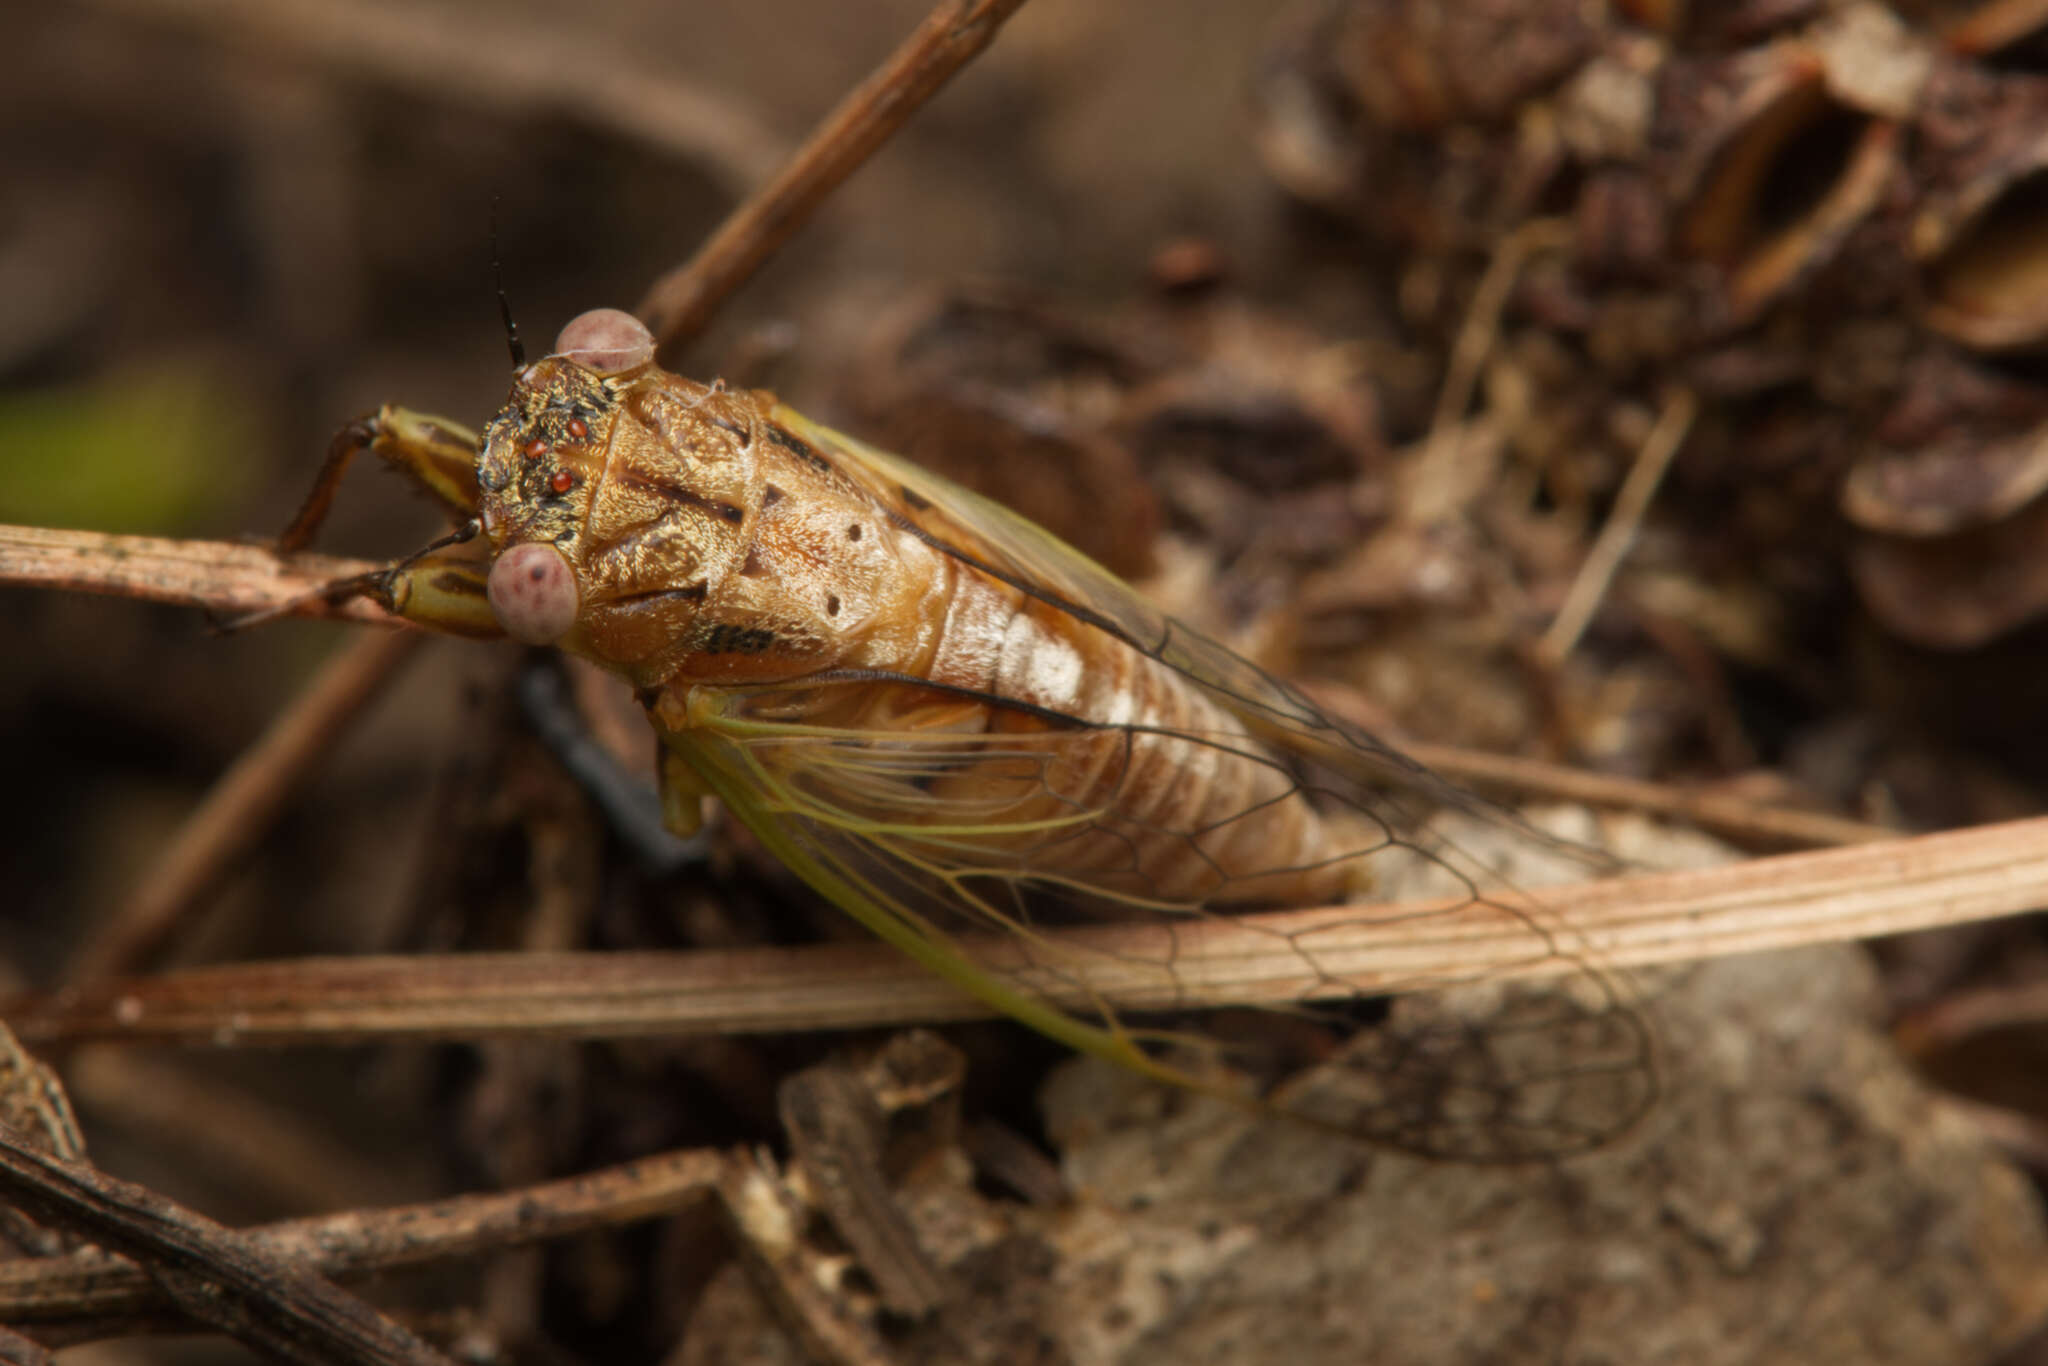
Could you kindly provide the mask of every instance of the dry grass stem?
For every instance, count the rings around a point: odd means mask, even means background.
[[[1539,655],[1554,666],[1570,654],[1593,616],[1634,541],[1656,491],[1697,417],[1698,399],[1690,389],[1677,388],[1668,396],[1652,429],[1642,445],[1616,497],[1610,515],[1590,549],[1564,601],[1538,645]]]
[[[1475,290],[1449,359],[1425,444],[1425,476],[1417,481],[1424,493],[1413,510],[1419,521],[1432,522],[1445,512],[1428,493],[1427,470],[1448,458],[1447,445],[1472,402],[1484,364],[1499,336],[1501,316],[1511,292],[1529,262],[1538,256],[1571,245],[1573,226],[1563,219],[1545,218],[1524,223],[1500,242]]]
[[[729,98],[695,86],[649,62],[636,49],[595,39],[588,27],[566,42],[556,29],[524,26],[507,11],[493,12],[489,42],[480,42],[471,18],[400,3],[357,3],[353,0],[93,0],[98,8],[149,21],[173,23],[226,43],[256,45],[414,92],[432,101],[464,103],[514,116],[551,108],[709,169],[736,194],[771,172],[787,153],[785,142]]]
[[[685,264],[656,281],[635,310],[654,333],[664,361],[705,326],[725,300],[797,229],[836,188],[961,69],[986,47],[1002,24],[1021,7],[1025,0],[941,0],[916,31],[818,125],[809,139],[774,178],[729,217]]]
[[[222,1174],[251,1202],[268,1202],[279,1210],[338,1210],[363,1201],[364,1193],[389,1190],[392,1174],[384,1156],[366,1153],[307,1110],[255,1092],[233,1080],[209,1074],[202,1059],[111,1045],[89,1045],[67,1053],[62,1080],[71,1100],[105,1130],[149,1136],[153,1152],[185,1156],[196,1169]]]
[[[221,778],[137,882],[134,890],[102,930],[85,941],[68,980],[89,981],[139,970],[166,944],[178,936],[214,886],[268,831],[290,793],[321,764],[355,718],[423,639],[418,632],[368,632],[345,644]]]
[[[449,1360],[398,1325],[290,1256],[282,1256],[242,1233],[226,1229],[142,1187],[107,1176],[91,1166],[42,1154],[13,1130],[0,1126],[0,1195],[29,1213],[82,1235],[109,1252],[132,1258],[147,1268],[145,1275],[169,1301],[198,1321],[228,1333],[269,1359],[315,1366],[450,1366]]]
[[[397,1267],[471,1255],[670,1214],[714,1193],[733,1160],[717,1150],[684,1150],[659,1154],[572,1177],[500,1193],[460,1196],[423,1204],[297,1219],[245,1230],[237,1235],[269,1255],[323,1276],[348,1278]],[[141,1268],[123,1258],[90,1249],[70,1256],[0,1262],[0,1321],[36,1328],[38,1336],[52,1343],[73,1343],[111,1335],[133,1319],[163,1314],[170,1302]]]
[[[52,1359],[43,1346],[5,1327],[0,1325],[0,1366],[48,1366]]]
[[[1813,810],[1773,805],[1641,779],[1602,773],[1534,759],[1405,740],[1397,746],[1411,758],[1454,782],[1518,798],[1559,800],[1681,819],[1724,838],[1782,848],[1827,847],[1868,843],[1898,838],[1899,830]]]
[[[334,604],[321,596],[321,588],[335,580],[356,576],[383,567],[370,561],[302,554],[286,563],[262,546],[8,525],[0,525],[0,585],[39,588],[133,598],[199,609],[221,618],[260,613],[393,624],[396,620],[362,597]]]
[[[1268,1004],[1314,997],[1340,978],[1348,991],[1400,991],[1457,981],[1545,975],[1582,961],[1620,969],[1900,933],[2023,912],[2048,904],[2048,817],[2031,820],[1757,860],[1717,868],[1593,881],[1537,894],[1561,926],[1558,956],[1534,958],[1527,929],[1490,909],[1443,902],[1348,906],[1214,918],[1176,927],[1169,946],[1158,926],[1091,926],[1047,938],[1085,948],[1087,988],[1122,1009]],[[304,960],[217,966],[0,1003],[24,1042],[119,1038],[249,1044],[530,1036],[607,1037],[882,1027],[973,1018],[989,1013],[978,1001],[881,945],[849,944],[807,948],[683,953],[503,954]],[[1026,950],[1009,940],[971,946],[992,966],[1022,969]],[[1310,949],[1324,977],[1305,970],[1303,948]]]
[[[2048,1016],[2048,984],[2026,981],[2016,985],[1978,987],[1950,994],[1902,1019],[1897,1033],[1902,1046],[1916,1055],[1928,1056],[1958,1047],[1979,1036],[2005,1030],[2036,1030]]]

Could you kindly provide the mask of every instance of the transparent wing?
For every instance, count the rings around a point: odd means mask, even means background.
[[[1586,1150],[1627,1127],[1655,1095],[1648,1034],[1613,983],[1570,949],[1539,902],[1506,889],[1490,891],[1453,846],[1424,842],[1369,780],[1379,757],[1367,753],[1355,770],[1326,761],[1326,746],[1269,752],[1237,735],[1168,734],[1040,713],[1027,731],[961,734],[836,729],[804,722],[833,688],[897,688],[906,712],[933,700],[917,680],[860,680],[716,693],[700,689],[690,727],[670,738],[733,811],[803,878],[878,935],[992,1006],[1077,1049],[1196,1090],[1246,1097],[1252,1080],[1309,1060],[1323,1064],[1261,1101],[1313,1122],[1411,1151],[1466,1160],[1527,1160]],[[1302,916],[1246,916],[1214,909],[1230,889],[1199,899],[1152,896],[1145,852],[1169,843],[1197,852],[1230,821],[1173,829],[1118,802],[1084,799],[1078,780],[1102,745],[1161,745],[1193,775],[1222,755],[1269,765],[1287,796],[1307,795],[1354,832],[1338,859],[1380,870],[1392,860],[1433,875],[1434,905],[1348,905]],[[1205,942],[1219,929],[1287,984],[1286,999],[1256,1012],[1197,1013],[1216,1003]],[[1411,946],[1421,936],[1493,944],[1484,968],[1408,969],[1374,960],[1374,934],[1398,930]],[[1554,969],[1559,980],[1529,988],[1502,980],[1508,969]],[[1373,1006],[1393,989],[1458,989],[1443,997]],[[1092,860],[1086,877],[1071,872],[1078,846],[1131,852]],[[1276,865],[1251,877],[1314,871]]]

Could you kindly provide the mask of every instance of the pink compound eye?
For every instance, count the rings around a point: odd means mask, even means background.
[[[613,373],[632,369],[652,361],[656,344],[651,333],[637,318],[621,310],[605,308],[585,312],[572,319],[562,328],[555,345],[555,354],[602,373]]]
[[[554,643],[574,625],[581,606],[574,571],[565,556],[551,544],[532,542],[511,547],[497,558],[487,579],[487,597],[498,623],[511,638],[527,644],[542,645]]]

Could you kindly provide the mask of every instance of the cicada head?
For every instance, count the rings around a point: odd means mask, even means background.
[[[493,608],[508,634],[531,643],[558,644],[632,673],[646,672],[689,637],[700,608],[742,554],[741,533],[752,467],[748,452],[759,405],[752,395],[730,394],[676,377],[655,365],[652,334],[631,315],[607,309],[582,314],[563,328],[553,353],[518,372],[507,405],[486,429],[478,470],[481,519],[497,556],[489,584]]]
[[[634,371],[604,372],[555,353],[518,371],[507,403],[486,428],[478,466],[481,523],[498,552],[529,541],[566,545],[588,518],[594,486],[601,482],[621,387],[630,382]],[[651,354],[635,370],[651,368]]]

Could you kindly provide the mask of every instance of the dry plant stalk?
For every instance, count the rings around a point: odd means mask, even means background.
[[[339,0],[94,0],[96,7],[144,19],[177,24],[219,41],[262,44],[299,59],[358,73],[439,102],[465,102],[492,109],[557,108],[677,157],[701,162],[738,191],[771,173],[788,155],[782,141],[734,102],[681,81],[628,46],[597,43],[591,30],[567,44],[553,31],[522,25],[508,13],[494,15],[490,42],[479,43],[469,23],[418,7]]]
[[[416,632],[366,633],[323,664],[317,676],[219,780],[157,860],[156,866],[83,949],[67,978],[78,983],[143,969],[159,949],[175,940],[184,924],[242,855],[259,842],[285,807],[284,798],[331,753],[358,711],[370,704],[423,638]]]
[[[382,568],[374,562],[304,554],[286,564],[267,547],[22,526],[0,526],[0,584],[110,595],[202,609],[223,618],[260,612],[395,625],[391,615],[363,598],[332,602],[321,593],[329,583]]]
[[[23,1039],[46,1044],[96,1038],[236,1044],[341,1043],[371,1040],[716,1034],[877,1027],[984,1017],[990,1007],[880,945],[846,944],[788,949],[675,953],[511,954],[323,959],[213,966],[8,1002],[2,1007]],[[1588,956],[1607,966],[1637,967],[1896,934],[2023,912],[2048,903],[2048,817],[1852,847],[1759,859],[1722,867],[1591,882],[1534,893],[1561,910]],[[1156,966],[1162,934],[1156,927],[1095,926],[1061,932],[1091,947],[1090,963],[1130,960],[1128,974],[1094,977],[1085,986],[1129,1008],[1274,1004],[1314,995],[1289,944],[1307,934],[1334,971],[1396,987],[1422,979],[1498,979],[1529,970],[1526,942],[1477,917],[1462,929],[1435,902],[1383,905],[1363,924],[1355,906],[1257,914],[1185,926],[1173,937],[1177,956],[1168,975]],[[976,947],[998,962],[1015,947],[996,942]]]
[[[99,1248],[136,1258],[162,1294],[195,1319],[227,1332],[268,1357],[309,1366],[349,1366],[353,1362],[384,1366],[450,1366],[449,1360],[389,1319],[292,1258],[279,1256],[242,1233],[226,1229],[144,1188],[106,1176],[89,1165],[45,1155],[16,1131],[0,1126],[0,1189],[11,1203],[89,1237]]]
[[[809,217],[816,207],[961,69],[984,49],[1025,0],[944,0],[889,58],[828,115],[778,175],[733,213],[685,265],[656,281],[635,310],[656,336],[659,351],[666,356],[702,329],[724,301]]]
[[[712,1194],[729,1176],[734,1157],[714,1151],[686,1150],[643,1157],[629,1163],[501,1193],[453,1197],[420,1205],[352,1211],[243,1229],[239,1235],[264,1253],[319,1275],[345,1278],[529,1243],[671,1214]],[[165,1314],[171,1302],[141,1267],[121,1256],[90,1250],[62,1257],[0,1261],[0,1321],[31,1328],[51,1344],[62,1345],[109,1336],[129,1325]]]

